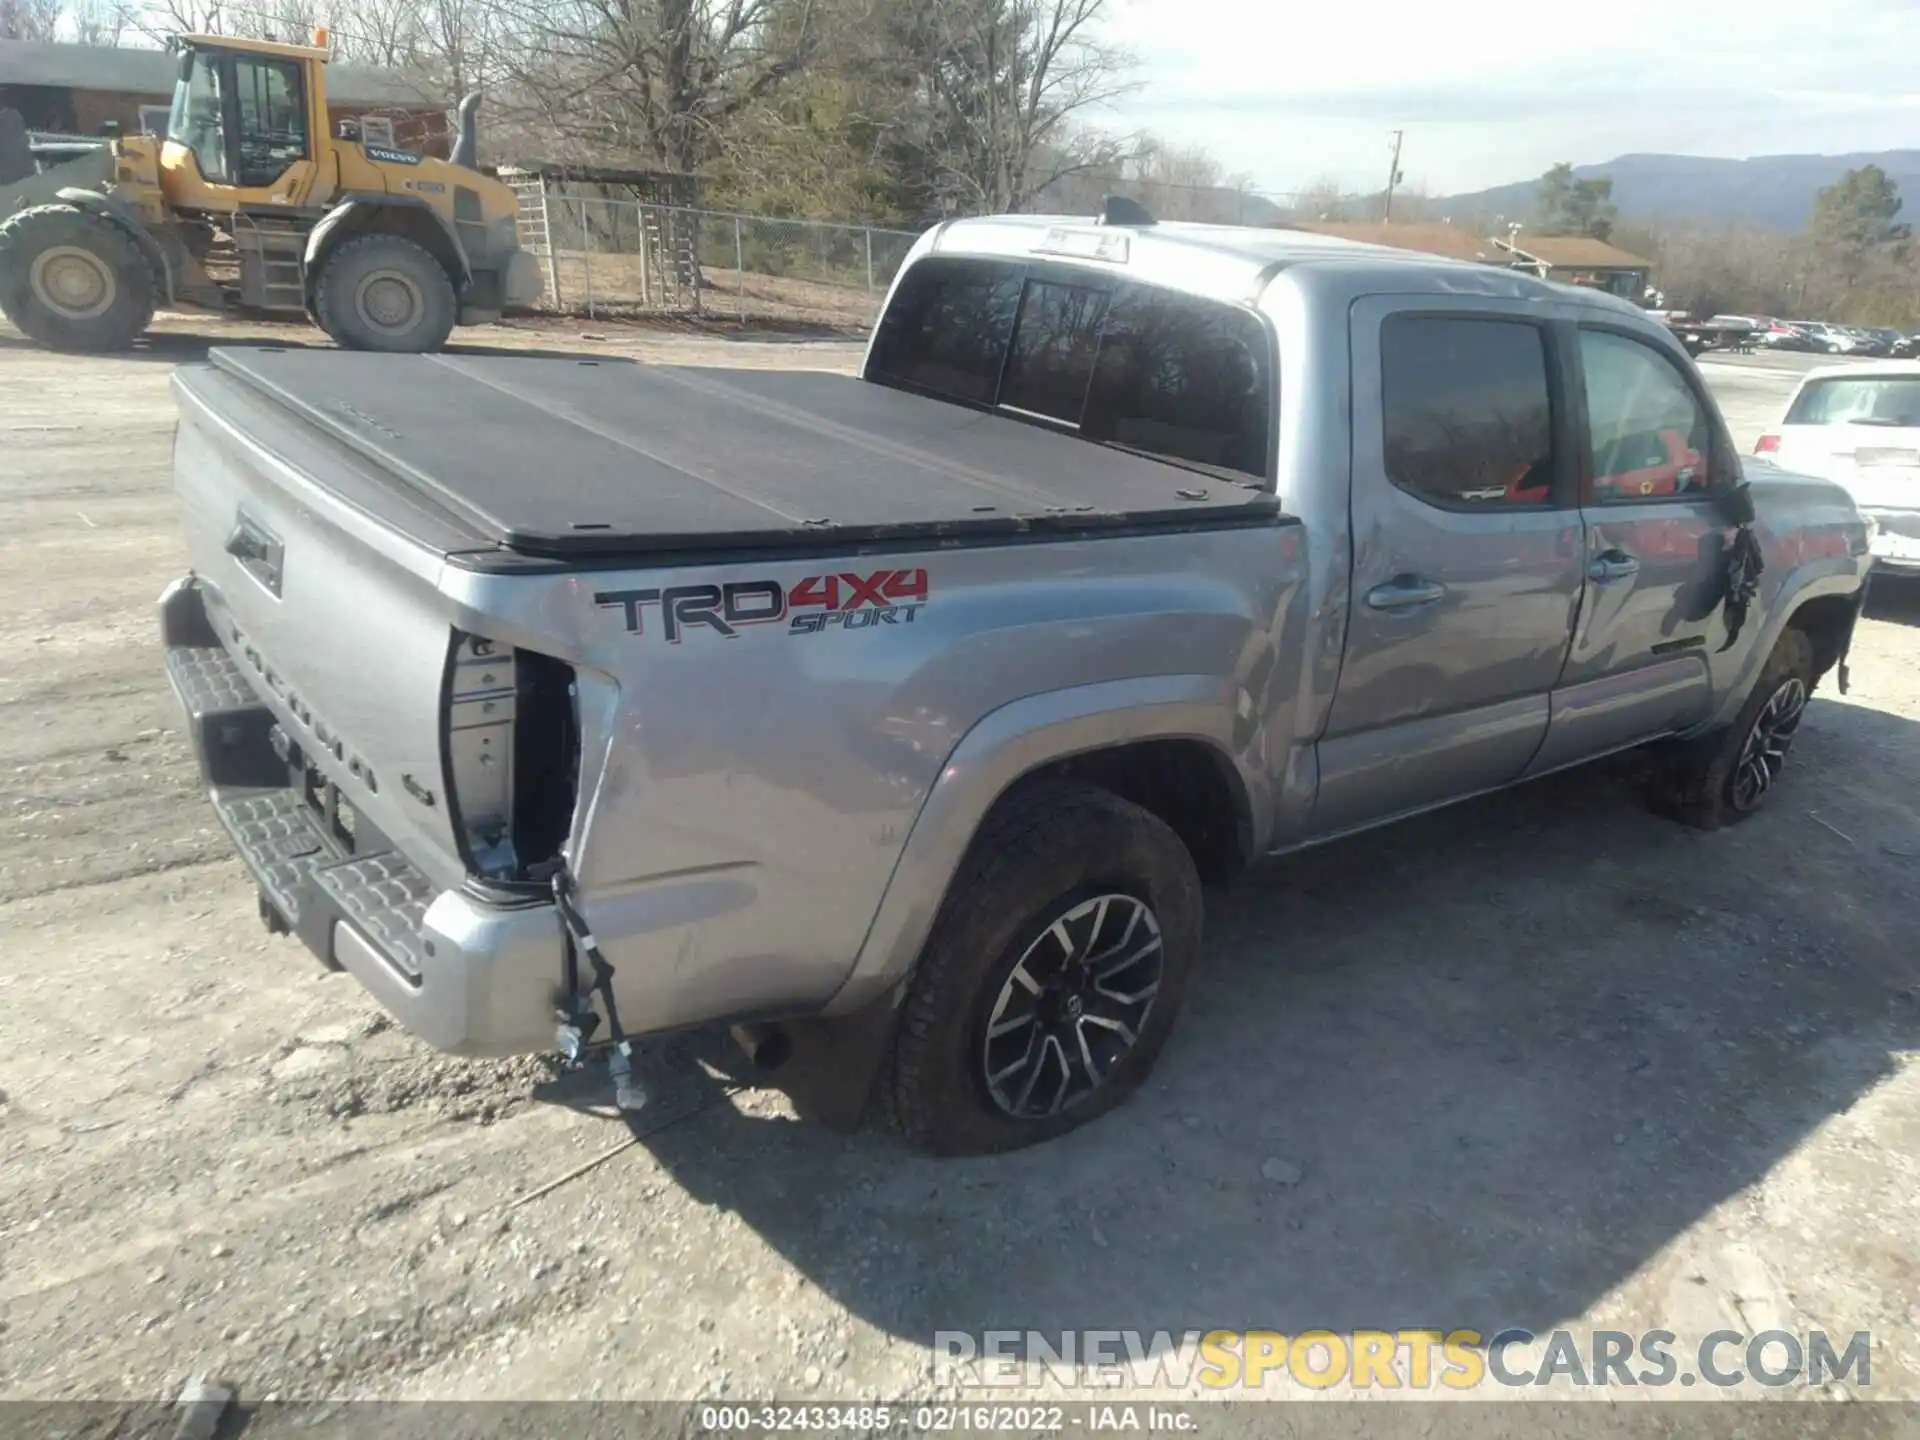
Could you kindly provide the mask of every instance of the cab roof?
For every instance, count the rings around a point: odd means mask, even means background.
[[[1115,224],[1084,215],[1008,215],[954,220],[938,229],[929,253],[1014,259],[1053,258],[1110,270],[1145,281],[1232,303],[1252,304],[1276,273],[1286,268],[1367,265],[1417,285],[1424,274],[1436,288],[1453,289],[1469,276],[1475,293],[1527,299],[1573,299],[1643,317],[1646,313],[1626,300],[1587,288],[1548,282],[1521,271],[1293,229],[1187,223]]]
[[[316,61],[326,63],[330,57],[330,50],[308,46],[208,34],[188,33],[174,37],[180,46],[196,49],[207,48]]]

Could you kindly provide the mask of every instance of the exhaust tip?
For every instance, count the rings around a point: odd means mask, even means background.
[[[747,1024],[731,1026],[729,1034],[756,1068],[763,1071],[777,1070],[787,1063],[792,1053],[792,1043],[790,1035],[778,1026],[759,1024]]]

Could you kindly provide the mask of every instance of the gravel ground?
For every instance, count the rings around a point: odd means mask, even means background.
[[[844,1138],[798,1122],[782,1095],[741,1083],[726,1044],[694,1036],[648,1057],[661,1096],[634,1143],[578,1178],[546,1188],[631,1136],[598,1089],[537,1059],[488,1065],[441,1058],[394,1028],[354,985],[258,927],[251,887],[201,797],[158,665],[151,605],[183,562],[168,485],[169,367],[201,348],[190,327],[171,323],[132,358],[44,355],[0,331],[0,625],[14,660],[0,682],[0,1400],[153,1400],[208,1370],[256,1401],[277,1398],[872,1397],[955,1392],[928,1364],[936,1330],[1473,1327],[1872,1331],[1872,1397],[1920,1398],[1920,882],[1920,595],[1882,595],[1856,641],[1853,694],[1818,697],[1776,805],[1744,828],[1705,836],[1656,820],[1637,805],[1626,764],[1564,776],[1263,868],[1211,902],[1206,974],[1150,1088],[1123,1111],[1060,1143],[996,1161],[930,1162],[874,1131]],[[852,367],[849,341],[665,333],[599,325],[480,332],[475,343],[713,363]],[[1779,408],[1793,367],[1739,362],[1707,367],[1745,444]]]

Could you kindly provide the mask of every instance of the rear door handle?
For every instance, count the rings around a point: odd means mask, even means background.
[[[1442,599],[1446,593],[1446,586],[1409,574],[1403,574],[1370,590],[1365,597],[1369,607],[1377,610],[1400,611],[1433,604]]]
[[[1618,549],[1610,549],[1594,557],[1587,568],[1588,578],[1596,583],[1604,584],[1632,577],[1639,571],[1639,563],[1637,559]]]

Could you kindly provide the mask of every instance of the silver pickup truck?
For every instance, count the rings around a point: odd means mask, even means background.
[[[1142,1081],[1167,1037],[1201,951],[1202,885],[1281,854],[1636,746],[1653,746],[1656,804],[1705,828],[1753,814],[1774,785],[1812,689],[1844,660],[1870,566],[1865,525],[1842,489],[1768,468],[1750,481],[1703,382],[1669,331],[1623,302],[1502,271],[1288,232],[1160,224],[1122,210],[1099,221],[1024,217],[951,222],[923,236],[895,281],[858,378],[479,355],[412,357],[231,349],[179,371],[176,469],[193,567],[160,601],[165,653],[217,812],[259,884],[262,919],[353,974],[418,1036],[456,1054],[606,1053],[629,1105],[633,1039],[723,1021],[763,1063],[825,1055],[842,1073],[843,1112],[882,1099],[911,1142],[946,1154],[1004,1149],[1056,1135],[1108,1109]]]

